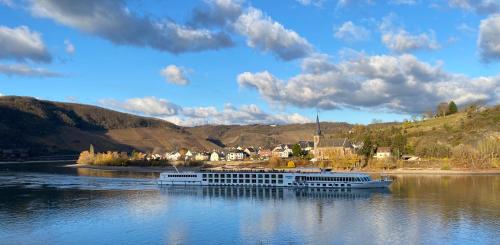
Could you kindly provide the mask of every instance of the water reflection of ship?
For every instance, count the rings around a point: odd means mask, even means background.
[[[239,198],[264,199],[299,199],[316,198],[339,199],[366,199],[377,193],[382,194],[388,194],[391,192],[387,189],[342,189],[320,188],[296,188],[264,187],[252,187],[230,186],[166,186],[159,189],[163,195],[174,196],[191,196],[207,198],[223,198],[234,199]]]

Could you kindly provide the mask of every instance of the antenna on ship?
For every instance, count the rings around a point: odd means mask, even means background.
[[[172,165],[178,174],[179,173],[180,173],[175,165],[176,164],[172,164]]]

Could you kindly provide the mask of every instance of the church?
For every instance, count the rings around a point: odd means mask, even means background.
[[[341,158],[351,158],[356,157],[353,145],[349,141],[347,138],[327,138],[322,135],[319,119],[319,115],[317,115],[316,122],[316,130],[313,139],[314,144],[314,148],[313,152],[315,160],[331,160]]]

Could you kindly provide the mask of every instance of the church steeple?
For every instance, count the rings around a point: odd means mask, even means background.
[[[316,125],[316,131],[315,135],[320,136],[321,134],[321,132],[319,120],[319,115],[317,112]]]

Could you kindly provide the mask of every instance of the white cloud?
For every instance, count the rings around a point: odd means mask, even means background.
[[[335,37],[341,40],[352,42],[353,41],[362,41],[370,38],[371,33],[370,32],[370,31],[362,26],[356,25],[351,21],[346,21],[348,22],[343,23],[341,27],[338,28],[334,34]]]
[[[205,6],[196,7],[193,11],[190,22],[191,25],[196,26],[226,26],[229,22],[233,22],[242,14],[242,0],[208,0]]]
[[[295,0],[302,5],[306,6],[310,6],[310,5],[318,7],[321,7],[323,4],[325,0]]]
[[[180,107],[164,99],[160,99],[155,97],[145,97],[143,98],[132,98],[127,100],[123,102],[117,100],[111,99],[104,99],[99,101],[100,105],[111,108],[130,112],[148,116],[159,117],[165,117],[177,115],[177,114],[180,109]]]
[[[281,60],[291,60],[305,57],[313,51],[312,45],[304,38],[294,31],[286,28],[280,23],[267,16],[260,10],[253,7],[243,8],[243,0],[206,0],[206,6],[195,8],[189,22],[193,26],[198,26],[219,27],[224,30],[244,36],[247,40],[247,45],[252,48],[265,52],[271,53]]]
[[[405,30],[400,30],[396,32],[389,32],[382,35],[382,42],[390,49],[396,52],[400,53],[404,53],[411,52],[419,50],[435,50],[440,48],[440,46],[436,39],[433,31],[427,33],[423,33],[415,35],[410,34]]]
[[[477,30],[473,27],[472,27],[466,23],[460,23],[460,24],[456,26],[456,29],[461,32],[467,34],[472,34],[477,32]]]
[[[387,48],[395,52],[400,53],[408,53],[421,50],[435,50],[440,48],[440,44],[436,39],[434,31],[430,30],[428,33],[412,34],[407,31],[402,27],[394,23],[397,21],[397,16],[394,14],[390,14],[383,18],[381,23],[379,27],[382,34],[381,40]]]
[[[69,40],[64,40],[65,50],[68,54],[73,54],[75,51],[75,47],[71,41]]]
[[[212,107],[184,108],[182,112],[184,119],[180,119],[179,124],[186,126],[191,126],[207,124],[225,125],[240,124],[279,124],[302,123],[311,122],[311,120],[296,113],[290,114],[272,114],[262,111],[258,106],[253,104],[247,105],[243,105],[238,108],[230,104],[226,104],[223,109],[224,110],[219,111]]]
[[[25,77],[40,78],[57,77],[61,77],[64,75],[56,72],[49,71],[43,68],[35,68],[22,64],[0,64],[0,74],[3,74],[10,77],[11,76],[18,76]]]
[[[500,14],[496,14],[489,17],[481,21],[479,29],[478,46],[480,53],[481,59],[488,62],[491,61],[496,60],[496,61],[500,60]]]
[[[32,31],[26,26],[20,26],[15,28],[11,28],[4,26],[0,26],[0,59],[10,59],[24,62],[29,60],[39,62],[43,62],[47,63],[51,61],[52,57],[47,50],[43,41],[40,33]]]
[[[486,14],[499,13],[500,11],[500,1],[496,0],[448,0],[449,4],[451,7],[460,8],[469,11],[474,11],[480,14]]]
[[[217,110],[214,106],[204,107],[182,107],[166,100],[153,97],[147,97],[143,98],[135,98],[129,99],[123,102],[111,99],[104,100],[100,100],[99,104],[106,107],[123,111],[160,118],[182,126],[191,126],[209,124],[222,124],[226,125],[235,124],[277,124],[300,123],[310,122],[311,120],[296,113],[290,114],[283,114],[267,113],[263,111],[256,105],[243,105],[238,108],[230,104],[226,104],[222,110]]]
[[[168,20],[155,20],[130,11],[125,4],[125,2],[120,0],[88,0],[84,1],[62,0],[40,0],[36,1],[31,1],[31,11],[35,16],[49,18],[64,25],[76,28],[84,32],[98,36],[120,45],[129,45],[143,47],[150,47],[154,49],[173,53],[194,52],[198,51],[219,49],[232,46],[232,42],[227,34],[221,32],[215,33],[205,29],[196,29],[176,24],[172,21]]]
[[[291,60],[304,57],[311,53],[313,49],[310,43],[294,31],[287,29],[279,23],[264,15],[261,10],[250,7],[250,8],[237,19],[233,26],[236,31],[247,38],[247,45],[265,52],[271,52],[279,58],[283,60]]]
[[[187,79],[186,75],[186,71],[183,67],[179,67],[175,65],[168,65],[160,71],[160,75],[164,77],[167,82],[179,85],[185,85],[189,84],[190,81]]]
[[[261,96],[271,103],[309,108],[335,109],[340,107],[380,109],[403,113],[419,113],[434,108],[436,104],[442,101],[453,100],[459,104],[464,104],[480,100],[498,104],[500,93],[500,77],[481,77],[471,78],[463,75],[447,73],[441,69],[440,65],[432,65],[420,61],[412,55],[391,56],[382,55],[380,56],[362,56],[355,60],[343,61],[336,64],[324,59],[315,63],[319,68],[314,70],[311,64],[300,74],[286,80],[281,80],[268,72],[252,73],[246,72],[239,75],[237,79],[240,86],[253,88],[257,89]]]

